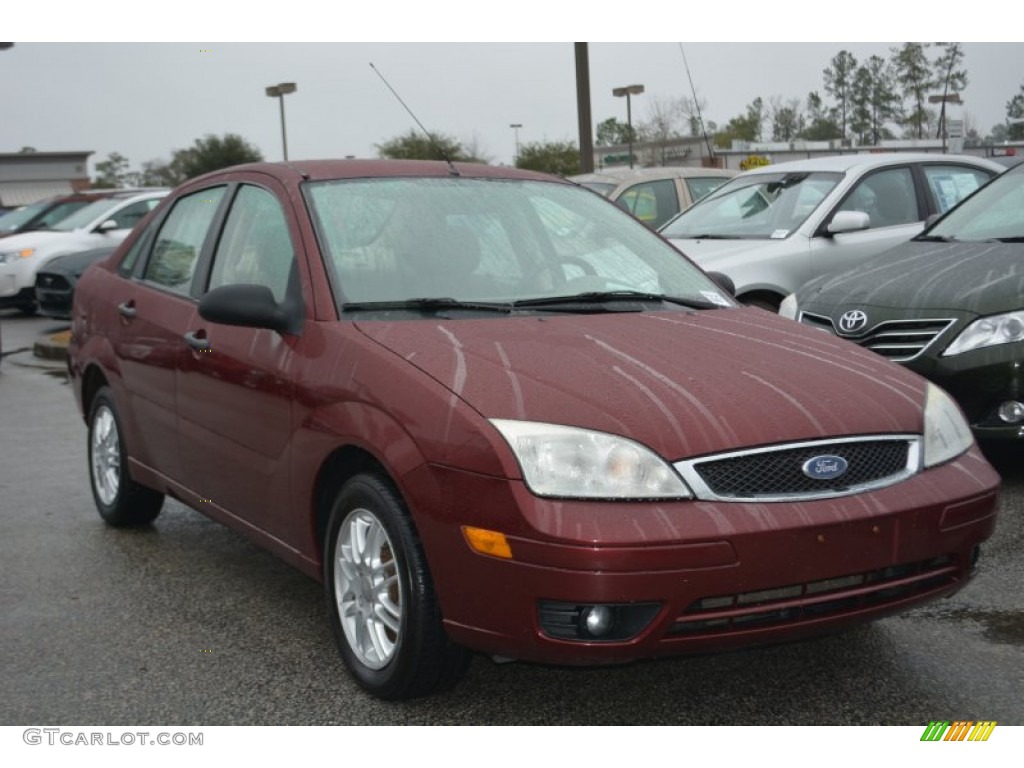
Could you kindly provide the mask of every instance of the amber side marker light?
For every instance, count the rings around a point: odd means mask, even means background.
[[[494,531],[468,526],[462,526],[463,533],[470,547],[481,554],[508,559],[512,558],[511,548],[504,534]]]

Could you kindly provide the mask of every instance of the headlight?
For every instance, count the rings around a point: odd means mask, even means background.
[[[0,263],[12,263],[18,261],[19,259],[31,257],[35,253],[35,249],[31,248],[21,249],[22,250],[0,252]]]
[[[796,320],[798,312],[798,305],[796,295],[795,293],[791,293],[782,300],[778,312],[780,316],[795,320]]]
[[[948,461],[966,451],[973,444],[973,438],[970,428],[957,405],[945,391],[934,385],[928,383],[924,413],[924,466],[928,467]]]
[[[605,433],[559,425],[533,422],[492,419],[491,423],[496,427],[508,443],[520,464],[526,484],[537,495],[554,497],[620,499],[689,498],[693,495],[673,468],[648,448],[631,440]]]
[[[978,319],[967,326],[947,348],[942,354],[947,357],[980,348],[1024,340],[1024,311],[1016,311]]]

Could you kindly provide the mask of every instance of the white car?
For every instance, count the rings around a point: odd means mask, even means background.
[[[725,274],[735,285],[735,296],[745,303],[776,311],[782,299],[818,275],[849,269],[919,234],[929,216],[941,214],[1005,169],[1002,165],[978,157],[919,153],[894,153],[834,156],[770,165],[740,174],[664,225],[658,232],[706,271]]]
[[[125,238],[134,226],[168,194],[170,190],[127,191],[98,200],[82,208],[49,229],[18,234],[0,240],[0,308],[17,307],[26,312],[34,312],[36,308],[35,285],[37,272],[55,258],[71,253],[118,244]]]

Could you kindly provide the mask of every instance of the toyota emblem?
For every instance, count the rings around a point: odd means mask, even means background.
[[[866,313],[860,310],[851,310],[844,313],[839,320],[839,326],[840,330],[846,333],[851,333],[859,330],[865,327],[868,319]]]

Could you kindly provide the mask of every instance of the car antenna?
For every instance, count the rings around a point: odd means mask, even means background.
[[[441,145],[435,138],[423,125],[412,111],[400,96],[374,65],[371,61],[370,66],[399,102],[403,106],[426,136],[438,154],[448,165],[452,176],[461,176],[450,158]]]
[[[689,81],[701,131],[710,157],[713,161],[715,157],[714,151],[710,142],[702,116],[697,96],[683,47],[681,42],[678,44],[683,60],[686,73]]]

